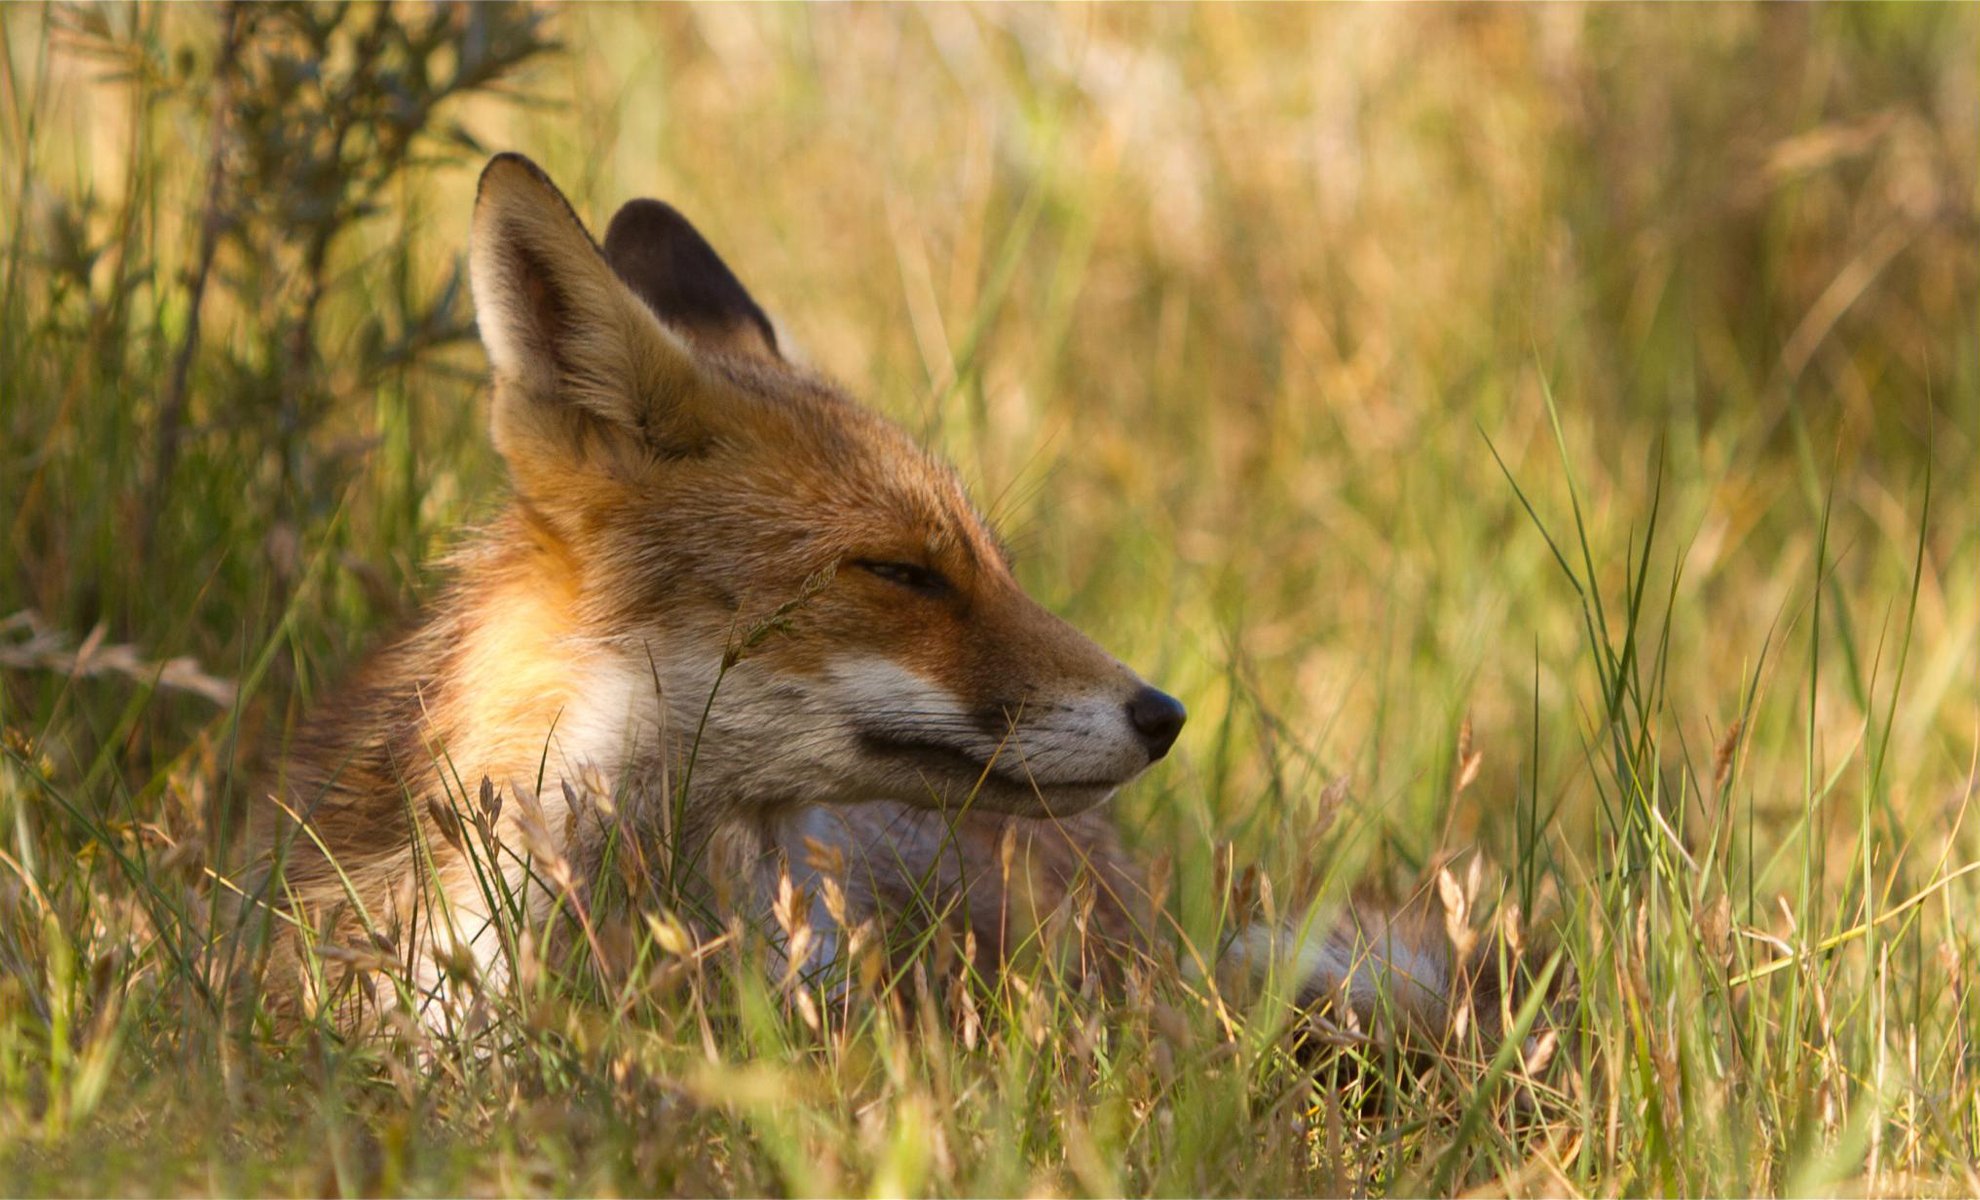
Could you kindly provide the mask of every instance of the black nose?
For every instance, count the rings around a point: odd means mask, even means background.
[[[1177,699],[1155,688],[1144,686],[1125,704],[1129,720],[1142,740],[1151,762],[1163,758],[1176,740],[1186,720],[1186,709]]]

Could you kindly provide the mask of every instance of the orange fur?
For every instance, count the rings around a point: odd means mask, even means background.
[[[601,250],[552,184],[525,159],[500,156],[484,172],[475,210],[471,263],[475,302],[494,377],[490,431],[514,484],[510,510],[468,541],[426,622],[381,652],[287,746],[252,827],[256,865],[244,885],[257,911],[284,914],[364,981],[395,961],[423,1013],[466,977],[499,987],[504,969],[488,895],[488,857],[537,923],[556,905],[585,905],[610,827],[688,865],[689,899],[767,912],[783,872],[844,892],[847,920],[909,925],[951,911],[989,964],[1004,960],[1071,905],[1105,959],[1147,940],[1146,896],[1097,805],[1169,750],[1183,710],[1022,591],[1000,545],[948,468],[829,382],[781,357],[774,328],[697,233],[666,206],[639,200],[620,211]],[[320,1003],[289,954],[273,979],[279,996]]]

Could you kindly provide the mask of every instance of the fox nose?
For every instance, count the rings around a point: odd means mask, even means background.
[[[1127,701],[1126,710],[1130,722],[1142,741],[1151,762],[1161,759],[1172,747],[1187,718],[1186,708],[1177,699],[1153,687],[1144,686]]]

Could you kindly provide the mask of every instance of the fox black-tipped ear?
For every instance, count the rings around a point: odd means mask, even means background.
[[[658,200],[640,199],[624,204],[609,225],[603,251],[613,270],[660,320],[698,342],[732,352],[775,360],[780,358],[775,332],[767,316],[708,242],[678,210]]]
[[[521,475],[537,474],[530,465],[565,468],[601,447],[666,454],[694,436],[691,401],[698,375],[690,348],[660,325],[613,271],[564,196],[537,166],[520,155],[502,154],[486,166],[478,188],[471,239],[470,274],[478,325],[496,378],[492,429],[496,447]]]

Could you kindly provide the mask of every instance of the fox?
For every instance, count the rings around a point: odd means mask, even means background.
[[[473,308],[490,369],[489,434],[509,477],[506,506],[453,553],[446,584],[415,626],[377,652],[290,736],[250,818],[249,908],[278,918],[263,983],[269,997],[298,1008],[352,1003],[440,1012],[466,987],[499,988],[509,961],[499,945],[505,895],[529,929],[573,913],[627,859],[621,839],[665,842],[709,910],[761,915],[797,896],[811,937],[782,940],[774,971],[829,970],[862,924],[948,922],[994,970],[1054,913],[1079,904],[1087,965],[1100,978],[1157,938],[1148,877],[1106,815],[1111,796],[1168,756],[1186,725],[1186,709],[1025,592],[1009,553],[948,464],[802,360],[709,241],[674,208],[653,198],[626,202],[598,242],[546,173],[508,152],[486,163],[475,194],[468,253]],[[1250,928],[1232,940],[1224,960],[1289,963],[1301,998],[1335,997],[1366,1017],[1380,1001],[1435,1022],[1447,1008],[1457,965],[1425,921],[1356,907],[1329,929]],[[341,963],[372,992],[329,984],[321,962]],[[375,984],[396,967],[399,992]]]

